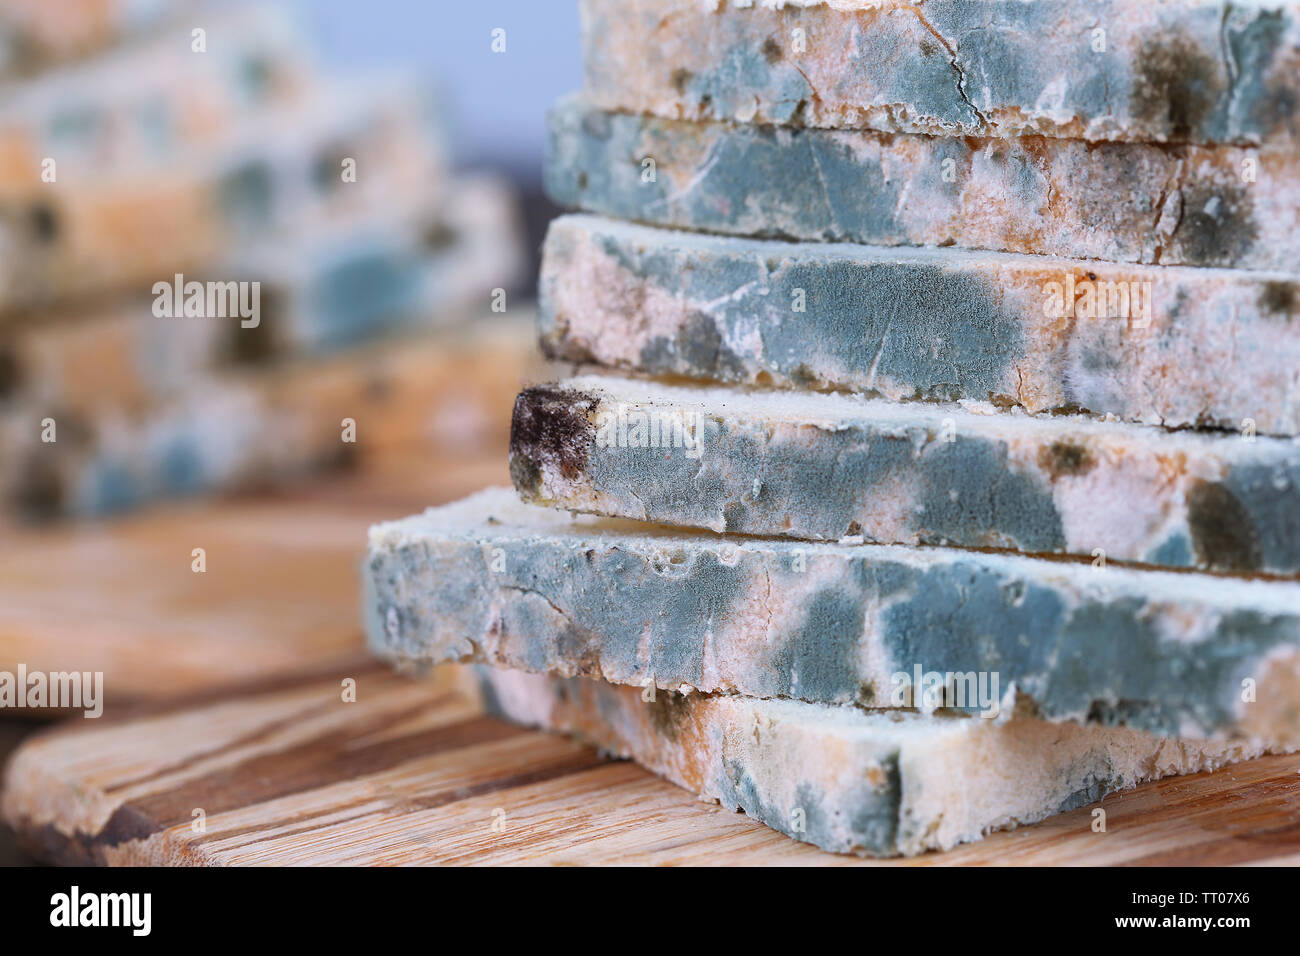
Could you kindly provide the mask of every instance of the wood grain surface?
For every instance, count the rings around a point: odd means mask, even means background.
[[[103,721],[72,720],[25,743],[7,768],[3,813],[32,854],[55,862],[115,864],[661,864],[920,865],[1231,864],[1300,862],[1300,756],[1263,758],[1214,774],[1165,781],[1106,798],[1107,832],[1094,832],[1089,807],[950,851],[904,861],[869,861],[829,854],[790,840],[743,816],[712,806],[626,762],[612,761],[566,738],[519,728],[483,716],[445,681],[394,674],[360,658],[354,664],[294,680],[268,681],[194,702]],[[356,702],[343,701],[344,679],[356,680]]]
[[[299,489],[279,497],[163,507],[119,520],[9,533],[0,547],[0,669],[102,671],[106,708],[222,686],[237,681],[293,673],[357,653],[359,646],[358,570],[369,524],[459,497],[489,483],[508,483],[503,450],[453,463],[416,460]],[[197,547],[205,549],[206,572],[193,572],[191,553]],[[48,717],[48,713],[9,711],[7,716]]]

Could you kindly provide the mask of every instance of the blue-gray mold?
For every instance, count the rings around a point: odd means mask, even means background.
[[[532,323],[526,315],[504,322],[469,321],[427,334],[406,334],[343,353],[306,356],[217,373],[188,364],[219,344],[216,336],[168,338],[161,352],[176,360],[170,374],[144,380],[118,347],[147,337],[147,330],[218,329],[214,320],[153,320],[136,326],[137,316],[128,316],[128,329],[73,325],[60,331],[78,333],[49,340],[40,352],[22,351],[16,367],[0,345],[0,387],[15,370],[21,373],[13,403],[0,396],[0,506],[30,521],[120,513],[170,499],[272,486],[422,448],[456,454],[488,436],[504,442],[504,419],[484,433],[487,409],[507,404],[517,381],[540,374]],[[464,356],[491,352],[500,367],[488,373]],[[441,409],[437,417],[466,427],[430,431],[427,420]],[[357,443],[341,441],[345,418],[357,422]],[[97,375],[84,374],[94,361]]]
[[[564,97],[551,111],[545,175],[546,192],[561,206],[648,224],[733,235],[910,246],[947,246],[1125,262],[1295,270],[1300,258],[1300,153],[1293,149],[1093,142],[1037,137],[997,140],[689,121],[602,111],[576,96]]]
[[[1056,725],[1021,716],[1004,722],[898,711],[866,712],[853,708],[722,695],[656,693],[586,679],[550,677],[488,667],[464,668],[455,678],[494,714],[521,724],[569,734],[613,754],[627,757],[681,786],[796,839],[830,851],[868,856],[910,856],[975,840],[994,830],[1033,822],[1094,802],[1107,794],[1166,776],[1210,770],[1263,753],[1257,742],[1172,741],[1130,729]]]
[[[551,222],[539,287],[541,344],[552,359],[718,382],[857,391],[899,401],[950,401],[1023,408],[1032,413],[1073,411],[1159,425],[1215,427],[1250,434],[1296,434],[1300,417],[1300,283],[1282,273],[1168,266],[1148,266],[956,249],[894,248],[842,243],[801,243],[696,234],[574,214]]]
[[[0,502],[27,521],[44,521],[65,517],[89,517],[128,512],[156,502],[206,494],[228,493],[298,478],[340,463],[337,401],[330,401],[327,385],[314,386],[302,373],[278,367],[268,377],[242,376],[191,381],[188,389],[152,406],[136,407],[129,402],[98,408],[69,403],[49,406],[53,442],[39,439],[47,426],[30,405],[0,414],[0,435],[9,454],[0,465]]]
[[[296,239],[335,232],[368,215],[407,216],[453,201],[439,131],[429,126],[428,91],[421,85],[378,76],[314,87],[306,83],[297,59],[257,32],[259,17],[251,23],[216,21],[209,26],[215,38],[223,28],[250,26],[250,34],[192,70],[188,38],[178,46],[176,36],[138,63],[72,68],[22,91],[0,119],[0,140],[14,160],[6,169],[15,186],[6,195],[7,256],[0,263],[0,314],[36,310],[101,294],[139,292],[177,272],[194,274]],[[250,58],[270,64],[265,97],[249,97],[246,74]],[[39,158],[57,157],[60,189],[50,190]],[[205,139],[194,136],[193,103],[203,103]],[[125,230],[123,223],[164,221],[169,228]],[[344,184],[345,157],[364,173]],[[174,89],[159,87],[159,77],[183,77]]]
[[[162,302],[142,297],[114,298],[105,304],[53,309],[48,314],[0,325],[0,411],[25,407],[40,419],[48,411],[83,413],[92,418],[164,406],[204,382],[232,371],[334,354],[435,327],[464,323],[480,314],[494,287],[510,287],[521,273],[522,251],[515,228],[513,200],[505,186],[495,178],[468,176],[454,179],[457,195],[433,211],[381,212],[342,222],[322,236],[307,228],[276,241],[259,243],[183,279],[178,295],[175,277],[163,281]],[[196,282],[198,310],[187,310],[189,282]],[[219,295],[210,296],[203,280],[214,277]],[[219,305],[219,315],[208,312],[208,302]],[[429,234],[442,237],[431,248]]]
[[[585,91],[603,108],[675,118],[893,131],[955,136],[1047,136],[1098,141],[1225,143],[1295,142],[1300,124],[1300,25],[1295,0],[1033,0],[860,0],[753,0],[723,4],[684,0],[581,0]]]
[[[627,520],[579,516],[523,504],[508,489],[490,489],[458,503],[371,528],[367,565],[372,648],[389,659],[426,662],[471,661],[534,672],[598,678],[618,684],[878,708],[948,709],[990,717],[1006,715],[1019,705],[1046,721],[1120,725],[1169,736],[1252,739],[1275,746],[1300,741],[1300,582],[1250,580],[940,548],[715,536]],[[924,695],[931,674],[953,692]]]
[[[58,68],[74,69],[89,59],[90,84],[83,91],[88,98],[103,94],[104,79],[127,74],[131,65],[143,72],[159,66],[155,40],[161,32],[166,38],[166,45],[176,50],[172,66],[190,53],[191,31],[188,20],[200,5],[193,0],[174,0],[164,3],[129,0],[79,0],[66,4],[6,5],[0,12],[0,78],[40,82],[58,74]],[[214,45],[211,56],[224,61],[232,45],[240,55],[256,50],[265,56],[303,56],[303,43],[295,34],[293,47],[288,46],[290,22],[283,12],[252,7],[233,14],[228,11],[204,19],[210,32],[232,42]],[[123,53],[112,48],[129,42],[131,48]],[[154,74],[175,80],[175,74]]]
[[[959,406],[888,402],[843,395],[764,390],[672,386],[621,378],[588,376],[524,390],[515,403],[510,451],[512,479],[523,500],[567,510],[732,533],[833,541],[849,535],[884,544],[939,545],[1092,556],[1099,549],[1108,560],[1248,573],[1300,575],[1300,440],[1191,432],[1068,416],[1032,417],[1012,411],[978,415]]]

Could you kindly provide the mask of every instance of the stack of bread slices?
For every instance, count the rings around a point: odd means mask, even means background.
[[[19,5],[0,12],[0,447],[0,520],[100,516],[172,497],[256,487],[356,459],[360,447],[339,423],[360,418],[363,439],[374,437],[373,418],[398,419],[406,393],[428,394],[428,366],[415,371],[404,360],[414,349],[434,363],[458,336],[433,331],[487,312],[493,288],[511,286],[524,267],[513,195],[498,178],[453,172],[437,99],[426,83],[388,70],[336,72],[319,62],[304,26],[274,5],[104,1]]]
[[[1300,746],[1300,222],[1300,6],[1290,0],[1102,0],[784,0],[582,0],[586,88],[554,108],[546,179],[552,197],[582,213],[556,219],[547,238],[540,292],[541,346],[579,377],[526,390],[515,403],[510,460],[514,486],[372,529],[368,567],[373,645],[395,660],[474,662],[462,672],[492,710],[512,720],[574,734],[796,838],[833,851],[890,856],[943,848],[1096,801],[1116,789]]]

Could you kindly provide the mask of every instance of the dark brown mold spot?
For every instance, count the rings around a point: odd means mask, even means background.
[[[1236,431],[1236,426],[1230,422],[1226,424],[1218,418],[1206,411],[1201,411],[1197,416],[1193,426],[1195,429],[1205,431],[1217,431],[1221,430]]]
[[[21,368],[17,357],[11,349],[0,346],[0,402],[16,394],[22,379]]]
[[[43,243],[51,243],[57,238],[59,230],[57,217],[52,207],[44,203],[37,203],[30,209],[30,221],[32,232],[36,239]]]
[[[278,330],[281,324],[284,305],[282,295],[272,287],[264,283],[261,290],[259,323],[255,326],[245,327],[237,320],[231,320],[227,351],[229,359],[235,365],[264,365],[278,354]]]
[[[1191,264],[1230,266],[1256,242],[1258,234],[1254,221],[1253,198],[1245,185],[1192,184],[1183,188],[1183,216],[1174,237],[1183,255]]]
[[[539,347],[545,358],[556,361],[571,361],[577,363],[594,362],[594,357],[588,348],[580,342],[570,338],[568,334],[570,322],[566,315],[560,314],[555,317],[555,325],[553,329],[540,332],[538,338]]]
[[[1146,41],[1138,58],[1129,106],[1135,118],[1165,131],[1172,139],[1192,140],[1215,107],[1213,84],[1219,75],[1216,60],[1185,35],[1175,33],[1158,36]]]
[[[931,403],[935,402],[954,403],[968,397],[964,389],[958,383],[936,383],[925,389],[916,388],[909,394],[900,398],[903,403]],[[992,392],[988,394],[991,402],[997,403],[1000,399],[994,397]],[[1004,400],[1011,401],[1012,407],[1017,404],[1005,396],[1000,396]]]
[[[1235,495],[1223,485],[1215,482],[1199,481],[1187,493],[1188,522],[1198,560],[1204,566],[1217,570],[1249,571],[1258,569],[1261,562],[1257,540],[1249,514]]]
[[[428,225],[425,229],[421,237],[422,244],[427,250],[435,252],[446,250],[451,248],[458,242],[458,231],[445,222],[439,222]]]
[[[656,691],[654,700],[646,702],[652,727],[662,736],[671,741],[678,740],[684,725],[689,719],[691,707],[689,697],[670,691]]]
[[[693,73],[683,68],[678,68],[671,73],[670,80],[673,87],[679,95],[684,95],[688,85],[693,78]]]
[[[764,42],[762,46],[762,52],[766,60],[770,64],[774,64],[783,59],[783,52],[779,44],[774,38],[769,36]]]
[[[733,500],[723,507],[724,528],[725,532],[737,532],[744,528],[747,510],[743,503]]]
[[[1258,303],[1261,308],[1270,313],[1292,316],[1300,307],[1300,284],[1286,281],[1270,281],[1265,284],[1259,297]],[[0,395],[4,394],[0,389]]]
[[[1038,458],[1039,466],[1048,471],[1054,481],[1063,475],[1079,475],[1087,473],[1094,467],[1096,461],[1085,446],[1067,441],[1059,440],[1040,450]]]
[[[1055,406],[1047,410],[1047,414],[1056,417],[1082,415],[1088,415],[1092,414],[1090,410],[1083,406],[1077,403],[1070,402]]]
[[[535,495],[539,491],[541,480],[541,470],[536,460],[526,455],[511,454],[509,468],[512,483],[519,492]]]
[[[855,521],[851,521],[846,532],[847,536],[854,537],[858,536],[862,534],[862,528],[859,522]]]
[[[47,522],[60,516],[64,509],[67,497],[65,485],[59,470],[39,455],[30,459],[23,470],[18,484],[14,492],[14,503],[17,511],[24,520],[34,522]]]
[[[573,676],[600,679],[603,675],[601,664],[601,641],[599,636],[587,630],[578,628],[566,619],[563,629],[557,636],[556,646],[560,658],[571,662],[574,670]]]
[[[587,416],[598,403],[596,396],[551,384],[526,388],[516,399],[512,416],[510,446],[510,470],[513,483],[522,494],[538,492],[543,465],[552,465],[565,479],[574,480],[585,470],[595,429]]]
[[[810,366],[802,362],[792,368],[789,373],[789,377],[792,383],[798,387],[808,389],[816,389],[824,386],[824,380]]]

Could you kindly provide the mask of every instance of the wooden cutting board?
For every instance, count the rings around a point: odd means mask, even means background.
[[[206,699],[102,721],[72,720],[25,743],[7,768],[3,812],[31,853],[56,862],[125,865],[228,864],[780,864],[808,865],[1103,864],[1300,864],[1300,756],[1262,758],[1218,773],[1165,781],[1105,799],[1106,833],[1093,832],[1091,807],[954,850],[905,861],[865,861],[828,854],[794,842],[743,816],[712,806],[626,762],[612,761],[565,738],[514,727],[483,716],[444,682],[394,674],[361,658],[346,667],[211,695]],[[355,680],[356,701],[344,700],[344,680]]]
[[[450,463],[423,458],[304,488],[284,497],[170,508],[116,522],[13,535],[0,550],[0,668],[105,670],[106,717],[96,721],[75,717],[20,747],[9,767],[2,801],[6,816],[35,856],[61,862],[144,863],[751,863],[834,864],[856,862],[795,843],[741,815],[728,813],[625,762],[611,762],[569,740],[489,720],[437,681],[396,675],[364,658],[358,620],[357,572],[368,526],[506,479],[503,455]],[[1094,833],[1090,807],[913,864],[1300,863],[1300,756],[1262,759],[1214,774],[1163,782],[1106,799],[1107,832]],[[190,551],[207,548],[207,572],[191,572]],[[356,703],[342,700],[343,679],[357,681]],[[194,831],[195,810],[203,812],[204,832]]]

